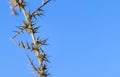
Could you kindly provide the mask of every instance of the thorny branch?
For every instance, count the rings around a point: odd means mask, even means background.
[[[17,14],[17,9],[19,9],[23,14],[25,18],[25,21],[24,21],[22,26],[18,27],[19,30],[14,32],[16,32],[16,34],[11,38],[13,39],[17,36],[22,32],[25,31],[31,35],[33,43],[29,44],[28,41],[25,45],[22,41],[17,43],[17,45],[21,47],[29,50],[34,51],[35,54],[39,64],[39,67],[35,66],[28,54],[27,53],[28,61],[29,59],[31,65],[35,72],[37,72],[38,76],[41,77],[48,77],[48,75],[49,75],[47,71],[48,71],[47,67],[46,67],[47,65],[46,64],[48,61],[47,57],[44,51],[41,47],[44,45],[46,45],[46,43],[47,39],[42,40],[38,37],[35,37],[35,33],[37,33],[37,32],[39,28],[40,27],[35,27],[35,25],[33,21],[32,20],[33,18],[38,19],[35,17],[40,16],[44,14],[42,14],[43,10],[42,8],[49,2],[52,0],[49,0],[45,1],[47,0],[42,0],[42,5],[38,6],[38,8],[35,8],[37,9],[32,12],[32,13],[27,11],[25,7],[26,5],[26,4],[25,0],[9,0],[9,1],[11,5],[11,9],[13,12],[13,14]]]

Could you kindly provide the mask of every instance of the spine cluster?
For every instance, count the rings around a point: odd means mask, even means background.
[[[32,21],[38,19],[36,18],[43,15],[43,9],[42,9],[47,3],[51,1],[52,0],[42,0],[42,3],[32,12],[26,10],[26,6],[27,2],[26,4],[25,0],[9,0],[12,11],[12,13],[16,15],[17,13],[18,8],[22,14],[23,12],[23,14],[25,18],[24,22],[23,20],[23,25],[18,27],[18,29],[19,30],[15,31],[15,35],[11,38],[13,39],[17,37],[20,33],[25,32],[29,33],[31,36],[33,42],[32,43],[26,42],[28,43],[21,42],[23,41],[17,42],[17,45],[25,49],[27,49],[35,53],[35,55],[38,61],[39,67],[36,66],[33,62],[28,54],[27,53],[28,60],[29,60],[32,67],[39,77],[48,77],[49,73],[48,75],[48,70],[47,65],[48,59],[46,55],[46,54],[42,48],[43,45],[48,45],[46,44],[47,40],[48,39],[43,39],[43,40],[39,38],[41,36],[35,36],[36,32],[37,33],[39,29],[38,25],[36,28],[35,23],[35,21]]]

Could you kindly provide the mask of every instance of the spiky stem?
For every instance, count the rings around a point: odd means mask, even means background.
[[[23,0],[10,0],[11,2],[11,6],[12,4],[13,8],[17,8],[21,10],[25,18],[25,22],[23,26],[22,27],[21,29],[20,27],[20,31],[26,30],[26,32],[28,32],[31,36],[33,43],[31,47],[27,42],[27,46],[22,42],[20,43],[19,41],[18,45],[24,48],[29,49],[33,51],[34,51],[36,57],[38,61],[39,67],[37,68],[31,60],[29,56],[27,54],[28,60],[29,58],[30,63],[35,71],[36,71],[39,76],[40,77],[47,77],[48,75],[46,65],[46,61],[48,61],[48,60],[45,53],[41,47],[43,45],[45,45],[46,40],[41,41],[41,40],[35,37],[36,30],[37,28],[35,30],[32,20],[33,16],[34,17],[42,15],[38,13],[41,11],[43,10],[41,10],[43,6],[44,6],[50,1],[52,0],[49,0],[45,2],[44,3],[44,4],[40,6],[34,11],[33,12],[33,13],[26,12],[28,11],[25,9],[26,4],[25,6],[25,1]],[[19,34],[21,33],[18,31],[15,36],[15,37]]]
[[[27,23],[31,23],[30,19],[28,15],[29,15],[24,8],[21,8],[21,9],[23,13]],[[33,31],[30,32],[32,39],[33,43],[36,48],[39,49],[39,48],[35,40],[35,36],[33,32]],[[34,51],[39,63],[40,66],[41,64],[41,59],[39,58],[40,54],[38,50],[34,50]],[[31,25],[28,26],[32,29],[33,29],[33,26]]]

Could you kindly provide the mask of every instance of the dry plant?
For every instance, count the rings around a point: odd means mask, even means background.
[[[35,35],[38,31],[39,27],[37,26],[36,28],[35,23],[35,21],[32,21],[38,19],[36,18],[43,15],[43,8],[47,3],[51,1],[52,0],[42,0],[40,6],[37,7],[33,12],[27,11],[26,6],[27,2],[24,0],[9,0],[11,9],[13,14],[17,15],[18,14],[17,11],[20,10],[21,14],[22,12],[25,18],[24,22],[23,20],[23,25],[18,27],[18,31],[16,31],[16,33],[12,38],[12,40],[21,33],[24,32],[26,32],[30,34],[32,39],[32,43],[26,42],[28,43],[24,43],[23,41],[15,43],[19,46],[25,49],[27,49],[33,52],[33,54],[34,52],[37,59],[39,65],[38,66],[38,67],[34,64],[29,55],[27,53],[28,60],[29,60],[31,65],[35,72],[39,77],[48,77],[49,75],[47,66],[48,60],[47,56],[46,55],[46,54],[42,48],[43,45],[47,45],[46,44],[47,39],[43,39],[43,40],[39,38],[41,36],[35,36]]]

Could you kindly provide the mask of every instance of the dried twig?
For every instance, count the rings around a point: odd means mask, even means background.
[[[46,64],[48,61],[48,59],[45,52],[44,51],[41,47],[44,45],[48,45],[46,44],[47,40],[48,39],[41,40],[38,35],[37,39],[35,36],[35,35],[38,31],[39,27],[35,27],[35,23],[34,25],[35,22],[32,21],[32,18],[38,19],[35,17],[40,16],[44,15],[43,14],[43,9],[42,9],[47,3],[51,1],[52,0],[49,0],[45,1],[47,0],[42,0],[42,5],[38,6],[31,14],[30,11],[28,12],[25,7],[26,7],[26,3],[25,0],[9,0],[10,4],[11,4],[11,8],[14,14],[17,14],[17,9],[19,9],[23,14],[25,18],[25,21],[24,21],[22,26],[18,27],[19,30],[15,32],[17,33],[11,38],[13,39],[19,35],[20,33],[24,31],[30,34],[32,39],[33,43],[31,43],[31,44],[27,42],[25,45],[23,41],[17,43],[17,45],[21,47],[29,50],[34,51],[35,54],[39,64],[38,66],[40,67],[36,67],[28,54],[27,55],[28,60],[29,60],[31,65],[34,70],[38,75],[40,77],[48,77],[48,75],[49,75],[47,71],[48,71],[47,68],[47,64]]]

